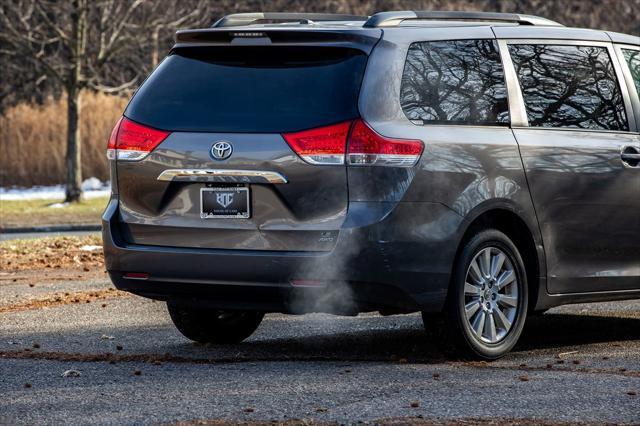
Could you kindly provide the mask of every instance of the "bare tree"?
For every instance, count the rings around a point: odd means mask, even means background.
[[[4,53],[28,62],[38,79],[46,79],[66,94],[67,106],[66,202],[75,202],[81,200],[81,153],[79,119],[81,113],[80,92],[85,88],[109,92],[119,92],[131,87],[138,81],[138,74],[124,71],[121,77],[132,77],[115,86],[103,83],[103,76],[108,70],[111,58],[128,44],[136,46],[139,30],[133,23],[136,10],[142,5],[141,0],[126,2],[111,0],[92,2],[85,0],[73,0],[66,2],[32,0],[4,3],[0,8],[0,23],[3,29],[0,33],[0,40],[6,48]]]

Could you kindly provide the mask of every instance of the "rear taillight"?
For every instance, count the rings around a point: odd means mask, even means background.
[[[345,163],[345,156],[349,165],[360,166],[382,166],[411,167],[415,165],[423,152],[424,146],[421,140],[397,139],[384,137],[373,130],[367,123],[360,119],[294,133],[283,134],[284,138],[291,147],[302,159],[311,164],[320,165],[340,165]]]
[[[349,165],[360,165],[365,166],[369,165],[382,166],[411,167],[415,165],[423,152],[424,146],[421,140],[397,139],[385,137],[379,134],[369,127],[367,123],[360,119],[356,119],[354,123],[349,137],[348,152],[347,156]]]
[[[107,158],[113,160],[134,161],[143,159],[157,147],[171,132],[151,128],[134,122],[122,117],[118,122],[114,128],[109,139],[107,151]]]
[[[339,165],[344,163],[346,148],[347,138],[352,121],[347,121],[338,124],[292,133],[283,134],[284,138],[291,147],[302,159],[311,164],[326,165]]]

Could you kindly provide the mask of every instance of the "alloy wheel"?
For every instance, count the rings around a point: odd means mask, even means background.
[[[465,315],[474,336],[484,343],[495,344],[504,339],[510,331],[517,316],[519,298],[517,274],[512,262],[504,251],[496,247],[492,246],[481,249],[473,258],[467,270],[464,287],[464,293]]]

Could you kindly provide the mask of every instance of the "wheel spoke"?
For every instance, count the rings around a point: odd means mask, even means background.
[[[470,277],[477,283],[479,284],[483,282],[484,278],[478,264],[477,259],[474,259],[471,263],[468,275]]]
[[[510,296],[506,295],[500,295],[498,299],[498,303],[504,306],[513,308],[517,307],[517,297]]]
[[[488,333],[488,337],[491,342],[495,342],[497,339],[496,327],[494,317],[495,316],[491,313],[491,314],[487,315],[487,323],[484,328],[486,328]]]
[[[465,305],[465,310],[467,319],[470,320],[479,309],[480,305],[477,301],[473,301]]]
[[[479,295],[480,293],[480,288],[477,286],[476,285],[465,282],[465,287],[464,291],[466,295]]]
[[[491,272],[490,263],[491,265],[491,252],[490,248],[486,248],[480,255],[481,263],[480,263],[482,274],[483,272],[483,278],[486,277],[490,276]]]
[[[498,277],[498,275],[502,268],[506,257],[501,251],[497,255],[492,258],[491,267],[491,277],[496,278]]]
[[[485,324],[486,313],[483,311],[478,315],[477,315],[473,322],[472,327],[474,330],[478,338],[482,338],[482,336]]]
[[[498,277],[496,285],[498,290],[500,290],[515,280],[515,274],[512,270],[508,270],[506,271],[505,271]]]
[[[494,310],[494,316],[496,317],[498,324],[502,328],[506,331],[510,330],[511,326],[511,322],[504,314],[499,308],[495,309]]]

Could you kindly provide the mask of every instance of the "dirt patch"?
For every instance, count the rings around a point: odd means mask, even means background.
[[[578,364],[572,363],[572,366],[564,365],[555,365],[548,364],[542,367],[522,365],[516,367],[510,366],[506,366],[492,365],[491,363],[483,361],[463,361],[461,362],[454,362],[448,363],[453,366],[462,365],[469,367],[489,369],[512,370],[526,372],[550,371],[593,374],[614,374],[629,377],[640,378],[640,371],[629,371],[625,369],[607,369],[580,367],[577,367]],[[531,378],[525,375],[519,377],[527,377],[527,379],[521,381],[529,381]]]
[[[59,283],[63,283],[71,281],[84,281],[92,279],[96,279],[107,278],[106,271],[97,268],[93,269],[89,268],[89,272],[78,268],[62,268],[58,269],[32,270],[25,270],[13,272],[0,272],[0,287],[3,285],[28,285],[31,287]]]
[[[414,417],[388,418],[368,421],[362,424],[374,425],[395,426],[463,426],[471,425],[494,426],[500,425],[521,426],[528,425],[543,426],[588,425],[592,423],[579,423],[555,422],[550,420],[532,419],[494,418],[490,419],[474,418],[451,420],[442,420],[425,418],[421,416]],[[276,426],[329,426],[343,424],[336,422],[319,421],[312,419],[294,419],[279,421],[274,420],[270,421],[233,421],[222,419],[216,420],[199,420],[185,421],[167,424],[171,426],[225,426],[229,425],[252,426],[259,426],[263,425]],[[597,423],[601,425],[604,423]]]
[[[13,240],[0,242],[0,276],[4,281],[12,273],[27,271],[52,271],[64,269],[74,271],[78,273],[95,271],[104,272],[104,265],[101,239],[99,235],[77,237],[70,236],[23,240]]]
[[[334,362],[335,358],[319,356],[281,358],[277,357],[246,357],[240,356],[217,358],[198,358],[173,355],[169,353],[161,354],[115,354],[110,352],[95,354],[74,353],[43,351],[28,348],[23,350],[13,351],[0,351],[0,358],[46,360],[51,361],[74,362],[107,362],[111,363],[122,362],[133,362],[146,363],[154,365],[161,365],[165,363],[190,364],[233,364],[249,362],[314,362],[325,361]],[[559,372],[590,374],[605,374],[628,377],[640,378],[640,371],[629,371],[625,369],[566,368],[553,369]],[[450,365],[462,365],[479,368],[491,368],[503,370],[511,370],[517,372],[524,369],[518,367],[500,366],[492,366],[474,362],[464,363],[450,363]],[[549,371],[544,368],[528,367],[526,371]],[[365,360],[356,360],[360,362],[368,362]],[[123,349],[118,346],[118,350]]]
[[[132,296],[128,293],[110,288],[109,289],[84,292],[68,293],[57,293],[43,298],[30,300],[10,305],[0,306],[0,314],[22,311],[54,307],[62,305],[90,303],[98,301],[120,297],[127,297]]]

